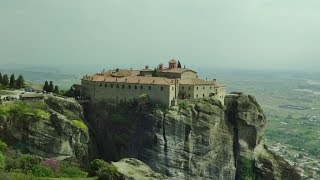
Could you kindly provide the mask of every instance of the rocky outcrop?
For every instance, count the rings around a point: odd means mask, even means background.
[[[283,179],[300,179],[298,175],[289,164],[269,151],[263,144],[262,140],[266,123],[266,119],[261,108],[253,96],[242,95],[231,95],[226,98],[224,107],[218,100],[213,99],[187,100],[179,102],[179,106],[168,109],[152,108],[147,104],[141,103],[141,101],[115,106],[105,102],[92,105],[86,108],[86,114],[93,126],[92,137],[96,143],[96,155],[105,159],[116,161],[120,159],[129,157],[138,159],[147,164],[155,171],[177,179]]]
[[[89,135],[87,127],[83,121],[83,111],[81,106],[74,101],[52,96],[53,97],[46,97],[45,100],[22,102],[22,101],[1,105],[0,110],[0,138],[4,140],[13,148],[23,153],[31,153],[46,158],[53,158],[62,160],[68,158],[76,158],[80,160],[88,159],[88,151]]]
[[[172,179],[162,174],[155,172],[146,164],[136,159],[130,158],[126,158],[128,159],[123,159],[118,162],[112,162],[112,163],[116,168],[117,166],[118,171],[125,179],[132,180],[167,180]]]

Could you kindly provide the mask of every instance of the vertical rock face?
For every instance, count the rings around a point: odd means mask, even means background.
[[[78,158],[79,160],[83,160],[87,159],[88,155],[89,133],[83,128],[87,126],[82,122],[83,114],[82,108],[78,103],[55,97],[48,97],[44,101],[28,102],[17,102],[5,105],[0,105],[4,108],[0,108],[0,138],[6,141],[10,146],[18,149],[23,153],[31,153],[46,158],[53,158],[62,160],[68,158]],[[81,127],[74,123],[76,119],[77,122],[83,123]]]
[[[214,99],[188,100],[181,102],[179,106],[166,110],[146,110],[138,105],[131,106],[124,111],[119,110],[121,107],[112,107],[106,103],[96,104],[87,110],[87,114],[92,124],[94,131],[93,135],[96,142],[96,150],[97,156],[102,157],[107,160],[111,160],[116,161],[122,158],[136,158],[148,164],[152,169],[165,175],[177,179],[243,179],[247,178],[268,179],[283,179],[287,177],[290,179],[299,179],[298,175],[289,164],[282,159],[272,153],[263,145],[262,140],[266,122],[264,114],[253,96],[239,95],[233,95],[226,98],[225,106],[222,106],[220,102]],[[249,172],[244,172],[243,169],[247,169],[245,162],[251,163]]]

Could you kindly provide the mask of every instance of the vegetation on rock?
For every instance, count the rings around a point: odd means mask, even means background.
[[[72,124],[80,129],[85,132],[88,132],[89,130],[87,126],[83,121],[79,120],[72,120]]]

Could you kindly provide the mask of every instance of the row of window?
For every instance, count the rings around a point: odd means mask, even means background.
[[[184,90],[186,88],[182,86],[181,89]],[[207,87],[203,86],[203,90],[205,90],[205,88]],[[191,87],[188,87],[188,90],[191,90]],[[196,87],[197,90],[199,90],[199,87]],[[211,89],[212,89],[211,85],[210,88]]]
[[[133,87],[130,85],[128,85],[128,89],[135,88],[133,89],[138,89],[138,87],[139,86],[135,85]],[[110,88],[114,88],[114,85],[115,84],[110,84]],[[116,86],[116,88],[120,88],[120,86],[119,84],[116,84],[115,88]],[[125,89],[126,88],[124,84],[121,86],[122,89]],[[144,88],[144,86],[141,85],[140,88],[142,91]],[[164,89],[163,86],[160,87],[161,91],[165,90]],[[151,90],[152,89],[151,86],[148,86],[148,90]],[[100,87],[104,87],[103,86],[102,82],[101,84],[100,82]],[[107,87],[108,87],[108,86],[106,83],[104,86]]]

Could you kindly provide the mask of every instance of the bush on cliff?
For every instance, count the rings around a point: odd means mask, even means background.
[[[95,159],[90,163],[89,172],[90,176],[98,176],[98,179],[101,180],[106,180],[104,179],[113,180],[120,180],[124,179],[123,175],[122,175],[118,172],[117,167],[112,164],[108,163],[103,160],[99,159]]]
[[[105,179],[112,180],[124,180],[123,174],[122,176],[119,172],[118,173],[117,167],[111,164],[107,163],[107,165],[100,168],[97,173],[98,175],[98,180],[107,180]]]
[[[2,154],[6,153],[6,152],[8,148],[7,144],[4,142],[0,140],[0,152],[4,153]]]
[[[73,125],[85,132],[88,132],[89,130],[87,126],[83,121],[79,120],[72,120],[72,125]]]
[[[90,162],[89,171],[89,176],[97,176],[98,174],[99,169],[100,169],[105,166],[107,166],[107,162],[103,161],[105,160],[100,159],[96,159]]]
[[[254,166],[254,161],[249,159],[245,157],[240,157],[239,162],[238,171],[240,179],[241,180],[254,180],[255,178],[255,174],[254,170],[255,164]]]
[[[2,171],[5,167],[5,157],[3,153],[1,151],[0,154],[0,171]]]

